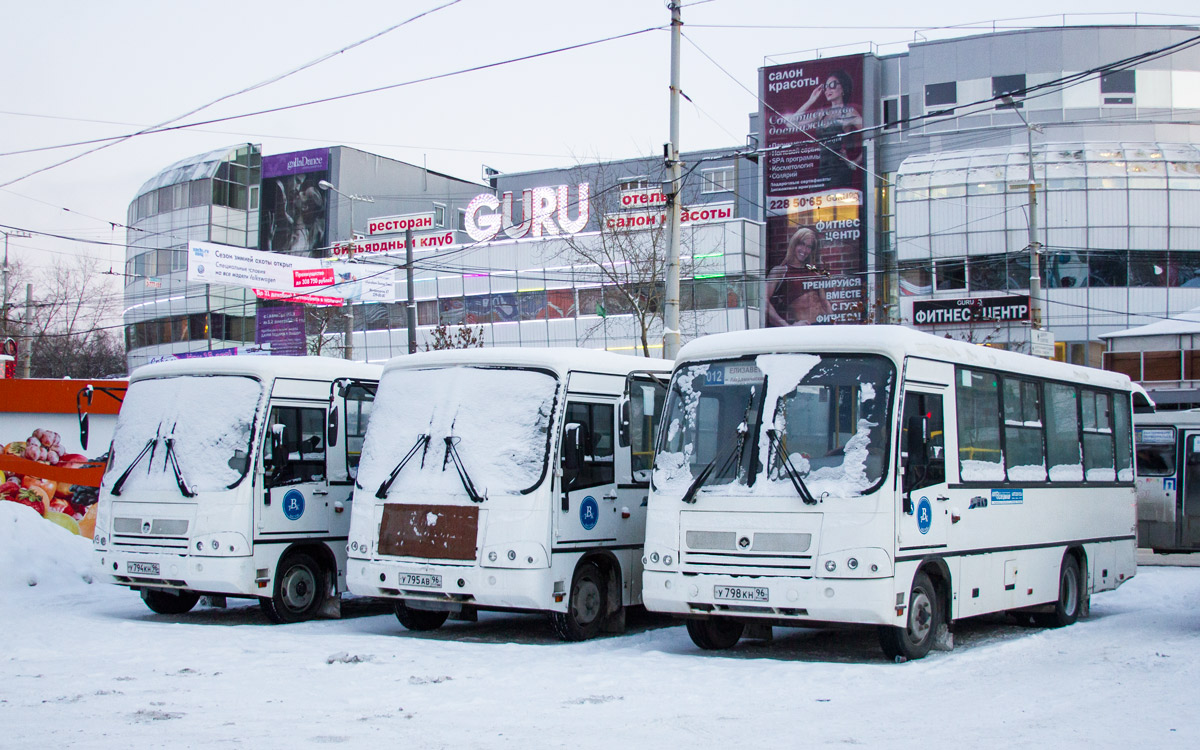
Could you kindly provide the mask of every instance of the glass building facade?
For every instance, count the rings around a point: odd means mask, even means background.
[[[186,158],[161,171],[141,187],[128,208],[124,301],[124,317],[127,360],[131,369],[166,354],[241,346],[255,341],[256,300],[250,289],[186,284],[187,241],[208,241],[244,247],[257,247],[261,151],[258,145],[241,144]]]

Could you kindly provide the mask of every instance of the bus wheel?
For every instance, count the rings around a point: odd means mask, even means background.
[[[1075,623],[1081,613],[1082,591],[1079,563],[1076,558],[1069,553],[1064,555],[1060,570],[1060,585],[1058,597],[1052,613],[1039,613],[1035,615],[1035,622],[1041,626],[1054,628],[1067,626]]]
[[[449,611],[431,611],[412,609],[406,606],[403,600],[397,600],[395,604],[395,615],[403,627],[411,631],[432,631],[441,627],[449,617]]]
[[[304,553],[292,553],[284,556],[277,569],[273,597],[260,599],[261,608],[270,620],[278,624],[291,623],[312,619],[324,604],[326,593],[326,577],[324,569],[309,555]]]
[[[880,643],[883,651],[891,659],[902,658],[906,660],[918,659],[924,657],[932,647],[937,631],[943,620],[943,615],[936,591],[928,575],[920,571],[915,577],[908,600],[908,615],[905,627],[884,626],[879,629]]]
[[[733,647],[740,639],[744,631],[745,624],[740,621],[721,618],[712,618],[708,619],[687,619],[686,624],[687,632],[695,644],[700,648],[706,650],[723,650]]]
[[[605,581],[599,569],[594,563],[580,563],[574,574],[566,613],[551,612],[551,620],[555,631],[564,641],[582,641],[594,637],[602,626],[607,607]]]
[[[142,589],[140,593],[145,604],[155,613],[167,615],[176,615],[188,612],[195,606],[201,596],[197,593],[188,591],[172,591],[153,589]]]

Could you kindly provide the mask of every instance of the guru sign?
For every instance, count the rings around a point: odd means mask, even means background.
[[[578,233],[587,226],[589,218],[589,183],[579,183],[575,201],[570,200],[569,186],[539,187],[523,190],[520,223],[513,220],[513,194],[506,191],[500,199],[491,194],[477,195],[468,205],[465,212],[465,232],[476,242],[490,241],[502,234],[513,239],[529,236],[536,237]],[[574,219],[569,218],[572,211],[576,214]]]

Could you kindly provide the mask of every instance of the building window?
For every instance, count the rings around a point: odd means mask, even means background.
[[[925,107],[935,106],[952,105],[957,104],[957,92],[956,82],[950,82],[925,85]]]
[[[935,264],[936,282],[937,291],[958,290],[966,289],[966,261],[939,261]]]
[[[1126,105],[1133,104],[1133,95],[1136,91],[1134,70],[1120,70],[1101,74],[1101,92],[1103,96],[1103,103],[1107,105]]]
[[[458,209],[457,214],[457,219],[456,228],[460,231],[466,231],[466,213],[465,209]]]
[[[617,187],[618,191],[624,191],[649,188],[650,186],[647,176],[637,176],[624,178],[618,182]]]
[[[992,76],[992,96],[996,98],[1004,96],[1010,96],[1016,99],[1024,97],[1026,92],[1026,74]],[[1010,105],[1006,103],[997,105],[997,108],[1023,107],[1020,102],[1015,101]]]
[[[702,170],[702,193],[728,192],[735,190],[736,176],[734,166],[729,165],[710,169]]]
[[[434,227],[443,228],[446,226],[445,218],[446,212],[446,207],[445,205],[433,203],[434,221]]]
[[[883,110],[884,130],[897,129],[900,120],[899,107],[900,102],[898,98],[888,98],[883,101]]]

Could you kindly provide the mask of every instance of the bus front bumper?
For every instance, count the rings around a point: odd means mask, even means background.
[[[648,610],[682,616],[729,616],[777,620],[794,620],[798,628],[807,623],[829,623],[836,622],[875,625],[900,625],[904,624],[903,607],[897,604],[894,578],[856,579],[833,579],[786,577],[737,576],[708,574],[684,575],[680,573],[646,570],[643,579],[643,602]]]

